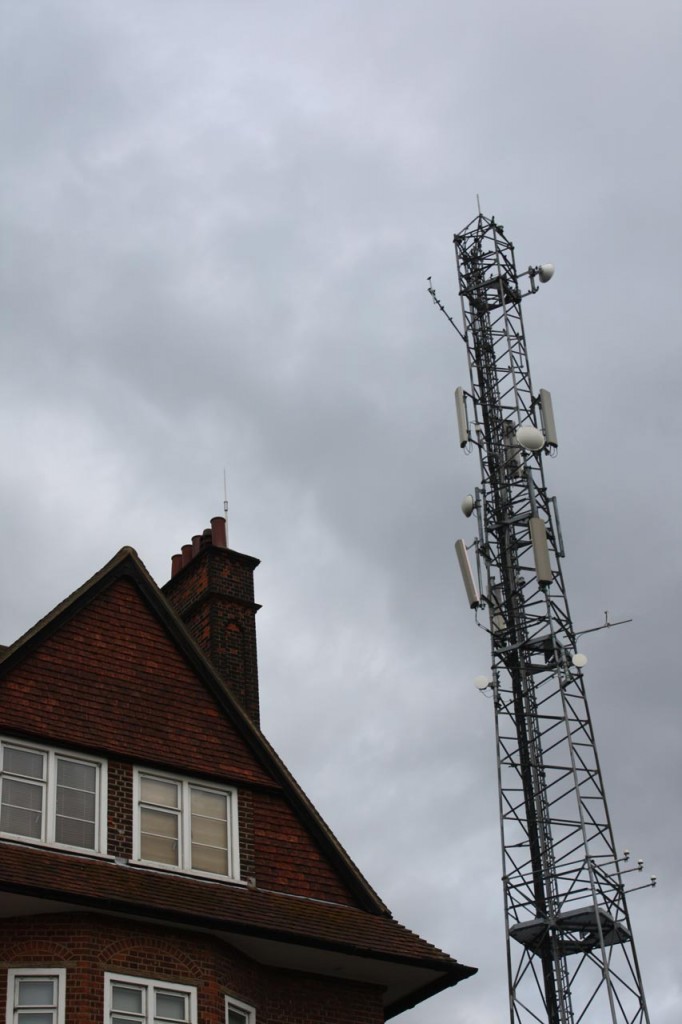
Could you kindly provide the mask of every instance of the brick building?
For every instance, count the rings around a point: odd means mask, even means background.
[[[255,1024],[377,1024],[474,973],[397,923],[347,855],[261,733],[259,721],[253,572],[258,561],[226,547],[224,519],[218,518],[174,559],[171,580],[159,590],[132,549],[124,548],[104,568],[0,655],[0,1014],[10,1024]]]

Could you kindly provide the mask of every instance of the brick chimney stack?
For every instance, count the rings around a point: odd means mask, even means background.
[[[183,621],[188,630],[256,726],[260,728],[255,615],[260,606],[254,602],[253,572],[259,563],[258,559],[237,552],[226,547],[226,522],[223,516],[211,519],[211,527],[182,547],[182,554],[172,555],[172,576],[162,589],[166,598]]]

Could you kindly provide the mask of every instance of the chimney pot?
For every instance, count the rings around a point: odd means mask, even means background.
[[[222,516],[218,516],[211,519],[212,537],[212,542],[215,547],[223,548],[227,548],[226,523],[226,519]]]
[[[196,557],[199,553],[201,549],[201,535],[194,535],[192,538],[192,557]]]
[[[191,562],[193,556],[192,551],[192,544],[186,544],[181,547],[182,557],[182,566],[183,568]]]
[[[171,579],[181,570],[183,563],[182,555],[178,553],[172,556],[171,573]]]

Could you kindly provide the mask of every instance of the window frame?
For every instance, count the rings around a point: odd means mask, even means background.
[[[188,1024],[198,1024],[197,997],[197,986],[193,986],[144,977],[123,975],[109,972],[104,973],[104,1018],[105,1024],[109,1024],[112,1015],[115,1011],[112,1006],[112,995],[113,985],[117,983],[133,987],[145,988],[148,996],[158,990],[176,992],[189,996],[189,1007],[190,1015]],[[147,998],[147,1010],[145,1014],[146,1020],[140,1024],[153,1024],[153,1015],[149,1013],[150,1003]]]
[[[16,1014],[23,1009],[32,1009],[28,1007],[17,1006],[15,1002],[16,982],[25,978],[34,978],[57,979],[56,1024],[65,1024],[66,968],[25,968],[17,967],[7,969],[7,989],[6,1018],[7,1024],[16,1024],[17,1019]]]
[[[204,780],[197,777],[173,774],[163,771],[136,766],[133,775],[133,862],[167,871],[211,879],[241,883],[239,837],[238,792],[235,787]],[[141,855],[141,783],[143,778],[173,783],[180,787],[180,806],[178,813],[180,824],[178,865],[143,859]],[[227,798],[227,816],[228,838],[227,851],[228,873],[218,873],[191,867],[191,793],[193,789],[218,794]]]
[[[228,1024],[229,1018],[229,1011],[231,1007],[240,1012],[244,1013],[246,1020],[246,1024],[255,1024],[256,1018],[256,1012],[255,1007],[240,1000],[236,999],[229,995],[225,996],[225,1024]]]
[[[46,756],[44,780],[34,780],[43,786],[44,799],[41,815],[41,837],[34,837],[0,829],[0,838],[36,845],[52,847],[85,855],[107,855],[107,807],[108,785],[107,760],[74,751],[16,738],[3,734],[0,738],[0,793],[3,778],[17,778],[17,775],[5,775],[4,766],[5,747],[9,747]],[[88,847],[59,842],[56,838],[58,777],[57,764],[59,760],[86,764],[95,768],[95,798],[94,847]]]

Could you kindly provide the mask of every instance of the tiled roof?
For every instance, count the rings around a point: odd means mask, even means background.
[[[88,905],[93,910],[107,910],[172,920],[176,923],[285,940],[448,971],[459,970],[463,978],[473,973],[473,969],[462,965],[385,914],[370,913],[359,909],[224,883],[200,880],[169,872],[157,871],[27,845],[0,843],[0,886],[12,891]]]

